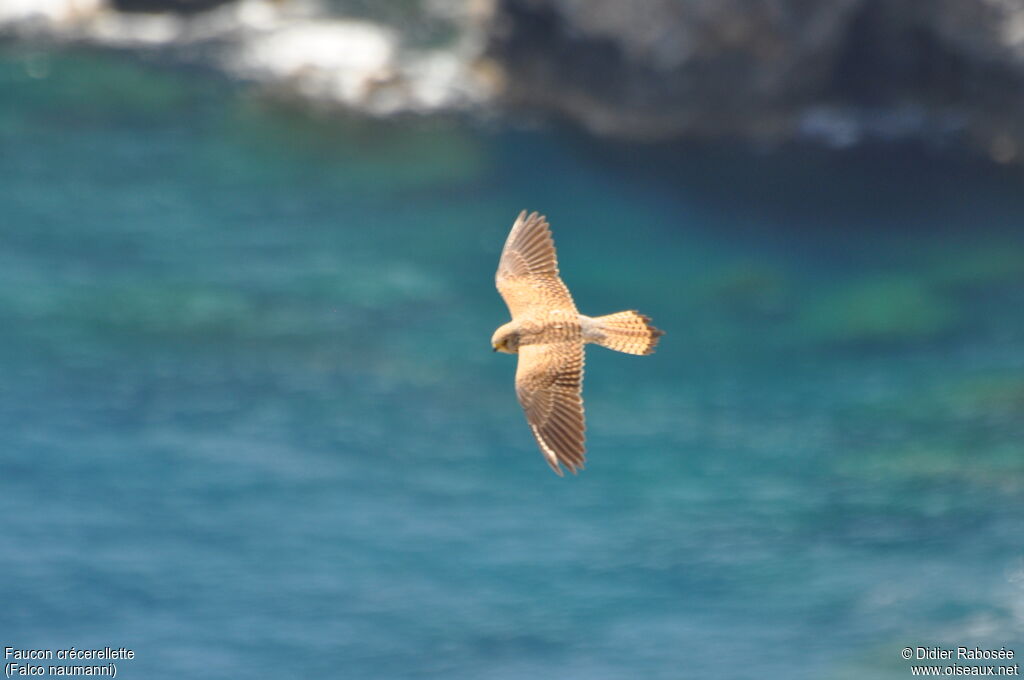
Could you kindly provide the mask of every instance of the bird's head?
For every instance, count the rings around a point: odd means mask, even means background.
[[[514,324],[514,322],[509,322],[498,328],[492,337],[491,342],[494,351],[514,354],[518,352],[520,336],[518,328]]]

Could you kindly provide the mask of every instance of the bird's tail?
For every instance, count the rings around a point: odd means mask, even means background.
[[[630,310],[592,318],[599,332],[595,336],[594,341],[604,347],[621,352],[638,355],[644,355],[651,354],[664,332],[652,326],[650,318],[634,310]]]

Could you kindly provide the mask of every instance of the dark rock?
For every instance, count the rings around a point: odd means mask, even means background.
[[[162,12],[191,13],[203,11],[225,4],[233,0],[112,0],[111,4],[115,10],[129,12]]]
[[[488,31],[488,55],[504,67],[507,102],[532,108],[539,107],[577,119],[596,131],[633,138],[732,137],[761,140],[785,140],[835,123],[852,142],[875,133],[893,136],[966,133],[1002,160],[1011,160],[1024,145],[1024,45],[1024,3],[995,0],[686,0],[497,0]]]

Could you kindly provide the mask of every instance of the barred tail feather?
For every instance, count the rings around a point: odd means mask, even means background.
[[[652,353],[664,332],[652,326],[650,318],[634,310],[629,310],[593,318],[598,331],[595,335],[594,341],[604,347],[621,352],[638,355],[646,355]]]

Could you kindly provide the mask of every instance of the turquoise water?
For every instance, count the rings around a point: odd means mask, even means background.
[[[567,132],[420,120],[389,125],[316,118],[254,100],[221,81],[113,56],[7,51],[0,60],[0,312],[5,320],[0,339],[0,644],[24,647],[130,647],[137,657],[118,666],[123,677],[522,678],[904,678],[910,670],[898,653],[905,645],[1020,645],[1024,628],[1024,198],[1021,172],[975,164],[952,154],[890,147],[846,153],[609,145]],[[490,334],[508,315],[492,285],[497,256],[511,220],[522,207],[546,212],[553,223],[564,275],[584,313],[637,307],[668,332],[655,356],[640,359],[591,348],[587,363],[588,469],[576,479],[552,476],[532,441],[511,389],[515,359],[490,352]]]

